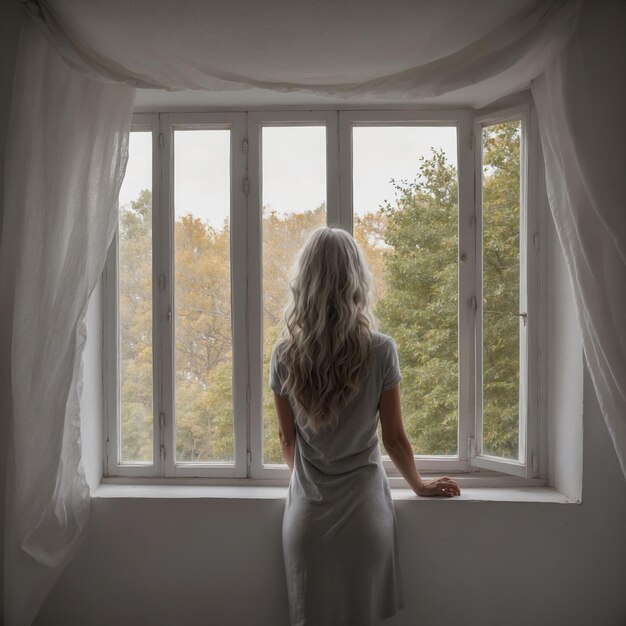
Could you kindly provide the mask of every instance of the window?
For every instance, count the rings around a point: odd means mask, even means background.
[[[289,476],[280,452],[275,413],[267,379],[270,353],[280,327],[287,293],[287,276],[295,254],[311,230],[326,223],[354,232],[374,273],[374,308],[382,331],[397,340],[404,380],[401,386],[404,420],[420,471],[471,472],[490,470],[530,478],[537,477],[537,287],[538,219],[531,198],[533,146],[528,104],[480,117],[466,110],[423,112],[391,111],[270,111],[134,115],[129,162],[121,191],[118,230],[105,267],[106,475],[113,476],[281,481]],[[381,451],[390,479],[398,475],[381,445]]]

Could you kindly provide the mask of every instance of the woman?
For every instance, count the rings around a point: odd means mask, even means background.
[[[283,517],[282,542],[292,625],[299,626],[373,625],[399,611],[404,604],[396,535],[396,520],[388,482],[381,461],[377,433],[377,419],[380,415],[384,448],[415,493],[422,496],[452,496],[461,494],[457,483],[447,477],[430,481],[422,480],[415,465],[411,446],[403,430],[398,382],[402,379],[394,340],[375,331],[375,319],[369,309],[370,274],[355,240],[343,229],[323,227],[314,231],[300,252],[292,275],[283,336],[273,348],[270,367],[270,385],[273,389],[283,455],[292,473]]]

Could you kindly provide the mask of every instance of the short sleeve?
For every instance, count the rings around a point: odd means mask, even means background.
[[[270,362],[269,381],[269,386],[278,394],[282,395],[282,387],[285,375],[284,369],[284,365],[279,361],[277,348],[275,345],[272,351]]]
[[[382,390],[384,391],[394,388],[403,378],[399,366],[399,361],[396,344],[390,337],[386,346],[386,356],[383,373],[383,385]]]

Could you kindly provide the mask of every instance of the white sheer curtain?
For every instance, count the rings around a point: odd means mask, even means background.
[[[27,2],[39,30],[27,23],[20,45],[7,158],[5,212],[0,260],[2,318],[14,322],[3,330],[3,345],[11,348],[12,394],[5,408],[12,417],[11,457],[7,474],[6,624],[30,624],[51,585],[74,551],[89,514],[89,495],[80,464],[79,402],[85,306],[102,268],[115,224],[115,204],[124,167],[134,85],[217,90],[261,87],[282,91],[296,90],[346,97],[408,98],[419,104],[438,96],[477,87],[465,104],[477,106],[514,91],[546,70],[533,84],[544,147],[550,202],[574,287],[588,363],[623,468],[626,449],[624,346],[624,247],[623,170],[624,61],[621,2],[586,2],[580,29],[596,28],[587,41],[605,43],[603,51],[575,39],[555,61],[575,29],[581,6],[581,0],[499,2],[492,0],[430,2],[425,0],[399,1],[394,12],[379,12],[375,0],[317,3],[319,15],[307,4],[273,0],[263,3],[237,1],[201,3],[190,0],[90,0],[87,12],[83,0]]]
[[[548,60],[556,56],[575,28],[582,0],[474,0],[470,1],[394,0],[393,5],[381,5],[380,0],[299,3],[283,0],[211,2],[201,4],[192,0],[89,0],[89,11],[80,10],[84,0],[41,0],[27,3],[33,16],[41,22],[55,47],[67,62],[87,75],[123,82],[139,87],[156,87],[170,90],[191,89],[219,91],[254,87],[281,92],[299,91],[343,98],[364,97],[417,101],[473,87],[472,105],[479,107],[524,85],[544,69]],[[489,83],[497,76],[496,94]]]
[[[626,111],[626,2],[598,2],[585,4],[579,29],[557,59],[532,83],[532,92],[537,107],[545,166],[549,202],[571,280],[588,368],[623,471],[626,477]]]
[[[0,255],[2,316],[4,331],[13,330],[2,342],[11,352],[11,376],[12,414],[7,473],[7,505],[5,557],[5,614],[7,626],[30,624],[58,573],[75,548],[89,514],[89,492],[81,466],[79,403],[82,355],[85,339],[84,320],[87,302],[104,265],[105,255],[115,229],[117,196],[125,168],[134,90],[128,86],[102,83],[84,77],[69,68],[50,47],[37,26],[28,22],[21,33],[8,142],[3,238]]]

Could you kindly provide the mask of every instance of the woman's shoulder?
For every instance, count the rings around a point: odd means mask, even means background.
[[[286,345],[284,338],[278,338],[272,346],[270,360],[271,367],[282,367],[283,363],[283,358],[287,343]]]
[[[272,346],[271,353],[278,356],[283,353],[287,346],[287,341],[282,337],[277,338]]]
[[[381,351],[385,352],[395,346],[395,341],[391,336],[387,335],[375,330],[371,330],[372,340],[372,347]]]

